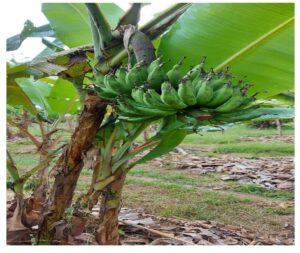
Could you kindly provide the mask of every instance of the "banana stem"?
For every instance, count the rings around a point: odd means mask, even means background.
[[[103,55],[104,50],[105,52],[105,48],[112,39],[112,34],[110,26],[108,22],[97,3],[86,3],[86,6],[88,10],[91,21],[92,32],[93,34],[94,48],[96,62],[97,60],[98,62]]]
[[[15,193],[22,195],[23,195],[23,185],[20,181],[20,177],[19,172],[9,152],[7,150],[7,169],[13,180],[14,185],[14,189]]]
[[[105,179],[106,178],[110,175],[112,174],[111,164],[112,162],[112,155],[115,142],[117,133],[119,129],[117,128],[119,127],[115,127],[109,138],[108,142],[105,145],[105,147],[101,153],[102,161],[101,173],[99,176],[99,180]]]
[[[177,19],[191,4],[185,3],[181,4],[176,4],[162,13],[146,24],[139,29],[140,31],[144,33],[152,40],[156,38],[165,31],[168,27],[174,23]],[[124,49],[120,51],[116,55],[104,62],[99,65],[98,68],[103,74],[108,72],[110,69],[115,67],[121,64],[123,60],[127,58],[128,55],[126,49]]]
[[[113,165],[112,170],[115,171],[117,170],[125,163],[130,159],[134,157],[138,154],[154,146],[159,143],[159,140],[155,140],[153,141],[152,141],[145,143],[137,148],[128,153],[117,162]],[[138,162],[134,162],[127,167],[130,168],[134,167],[137,163]],[[127,171],[130,169],[126,170]]]
[[[56,52],[59,52],[64,51],[64,48],[60,46],[55,44],[55,43],[48,40],[49,39],[42,38],[42,43],[52,50]]]
[[[44,167],[53,159],[54,159],[55,156],[49,156],[46,158],[40,163],[36,166],[31,169],[31,170],[27,172],[22,176],[19,179],[19,180],[21,183],[25,183],[28,179],[29,178],[34,174],[40,169]]]
[[[168,18],[173,15],[179,11],[183,11],[190,7],[191,3],[177,3],[166,10],[160,14],[156,16],[153,20],[150,21],[139,29],[144,32],[158,24],[165,19]]]
[[[147,128],[150,123],[149,122],[147,123],[143,123],[136,128],[132,134],[127,140],[116,152],[113,159],[113,163],[114,163],[120,160],[121,158],[130,147],[134,140]],[[113,171],[114,173],[114,170]]]

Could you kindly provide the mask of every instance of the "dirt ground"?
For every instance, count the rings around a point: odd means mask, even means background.
[[[170,244],[174,245],[189,244],[208,245],[212,244],[241,245],[268,245],[272,244],[289,245],[294,244],[294,179],[293,146],[293,130],[285,130],[283,136],[279,136],[275,130],[258,131],[245,127],[241,127],[222,133],[208,133],[201,136],[192,136],[186,139],[180,147],[167,155],[142,165],[137,166],[130,171],[124,188],[122,210],[120,216],[120,226],[121,244],[128,245],[141,245],[145,244],[158,245]],[[30,142],[24,139],[8,142],[8,148],[14,155],[16,163],[25,171],[38,161],[38,156],[33,154]],[[92,231],[96,230],[98,207],[95,207],[88,219],[91,226],[85,230],[80,229],[65,240],[65,244],[95,244]],[[75,198],[87,190],[87,186],[91,179],[91,170],[84,168],[77,187]],[[9,190],[7,196],[12,197]]]

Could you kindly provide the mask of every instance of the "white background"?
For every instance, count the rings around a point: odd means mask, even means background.
[[[28,19],[33,22],[35,26],[40,26],[49,23],[44,15],[41,11],[41,2],[37,1],[32,1],[29,5],[27,1],[19,1],[16,7],[16,1],[7,1],[5,4],[5,9],[7,13],[15,13],[12,15],[10,15],[7,21],[9,25],[5,31],[4,37],[7,38],[20,33],[23,28],[24,22]],[[29,61],[36,55],[46,47],[41,43],[41,38],[29,38],[24,41],[19,49],[11,52],[7,52],[7,59],[14,58],[18,62]],[[167,8],[173,3],[166,1],[156,1],[155,3],[147,5],[142,8],[141,14],[140,25],[145,23],[153,18],[153,14],[157,13]],[[130,4],[125,1],[117,3],[125,12],[129,8]]]

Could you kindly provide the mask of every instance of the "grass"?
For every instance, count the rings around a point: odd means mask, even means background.
[[[276,223],[274,223],[274,215],[284,215],[293,213],[291,208],[286,209],[284,208],[278,209],[275,203],[273,207],[266,207],[262,204],[257,204],[257,200],[238,196],[231,192],[219,192],[207,191],[193,187],[189,187],[174,183],[170,183],[163,181],[148,181],[143,178],[135,177],[137,178],[129,177],[126,181],[126,185],[124,191],[124,205],[128,207],[137,208],[142,208],[147,212],[166,217],[173,217],[194,220],[214,220],[223,223],[234,225],[242,226],[259,231],[280,231],[284,225],[284,221],[281,221],[280,218],[276,218]]]
[[[125,184],[123,206],[131,208],[142,208],[149,213],[166,217],[174,217],[195,220],[214,220],[222,223],[245,227],[252,230],[267,233],[281,231],[287,221],[292,223],[294,208],[290,206],[286,207],[280,204],[294,199],[293,193],[279,190],[269,190],[254,184],[242,184],[234,182],[220,180],[220,173],[198,174],[189,174],[184,170],[178,170],[174,164],[170,161],[159,167],[150,162],[132,169],[127,176]],[[254,157],[267,156],[279,156],[293,155],[293,145],[282,142],[241,142],[239,138],[246,137],[273,136],[277,134],[276,129],[269,129],[259,130],[247,126],[237,125],[223,132],[208,132],[201,135],[188,135],[181,146],[202,156],[226,154],[233,154],[237,156],[245,155]],[[30,168],[39,161],[39,155],[34,153],[35,149],[27,138],[8,143],[8,149],[11,153],[17,165],[22,172]],[[91,179],[92,171],[84,167],[80,176],[76,190],[76,197],[87,191]],[[287,128],[282,130],[284,135],[293,135],[293,129]],[[65,134],[63,140],[69,139],[69,134]],[[33,132],[38,133],[38,128],[33,127]]]
[[[261,186],[253,184],[244,184],[234,188],[234,191],[244,193],[253,194],[270,198],[280,199],[287,200],[293,200],[294,198],[294,193],[286,191],[278,190],[271,190],[264,188]]]
[[[266,208],[266,212],[270,214],[281,215],[290,215],[294,213],[294,208],[292,207],[283,208],[281,207],[273,207],[271,208]]]
[[[259,129],[251,127],[244,125],[236,125],[230,128],[229,128],[224,131],[208,132],[204,132],[200,135],[201,134],[196,134],[188,135],[185,139],[183,143],[190,144],[199,144],[203,143],[208,144],[219,144],[234,143],[239,142],[241,137],[254,137],[273,136],[278,134],[277,129],[263,129],[257,130]],[[287,129],[283,129],[283,135],[294,135],[294,130],[289,128]]]
[[[189,177],[180,173],[177,173],[173,171],[164,171],[164,174],[160,171],[155,170],[151,171],[139,169],[140,170],[134,170],[130,171],[130,175],[137,176],[142,176],[150,178],[158,179],[158,180],[170,183],[175,183],[181,185],[190,185],[195,186],[199,185],[199,181],[193,177]]]
[[[214,156],[217,154],[227,154],[231,153],[240,154],[248,156],[254,156],[258,157],[269,156],[269,157],[276,156],[289,156],[294,154],[294,145],[290,143],[278,142],[241,142],[241,137],[253,137],[272,136],[277,135],[276,129],[265,129],[259,130],[255,128],[243,125],[237,125],[227,129],[223,132],[206,132],[201,134],[196,134],[188,135],[183,142],[182,146],[185,147],[201,147],[199,148],[209,151],[205,155]],[[293,129],[286,128],[282,131],[284,135],[294,135]]]
[[[225,154],[232,153],[240,153],[256,155],[265,156],[277,156],[294,155],[294,148],[293,144],[287,143],[272,143],[250,142],[245,142],[243,143],[231,143],[225,144],[216,148],[214,151],[216,153],[221,153]]]

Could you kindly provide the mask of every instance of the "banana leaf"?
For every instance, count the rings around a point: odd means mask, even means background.
[[[294,3],[198,3],[192,5],[162,37],[158,49],[158,55],[162,55],[164,60],[166,61],[165,68],[169,69],[183,56],[187,56],[181,72],[186,72],[191,66],[198,64],[201,56],[207,56],[206,66],[211,67],[217,70],[230,66],[234,77],[238,79],[246,77],[246,80],[253,84],[250,90],[250,93],[260,92],[258,97],[270,97],[285,91],[292,90],[294,85]]]

